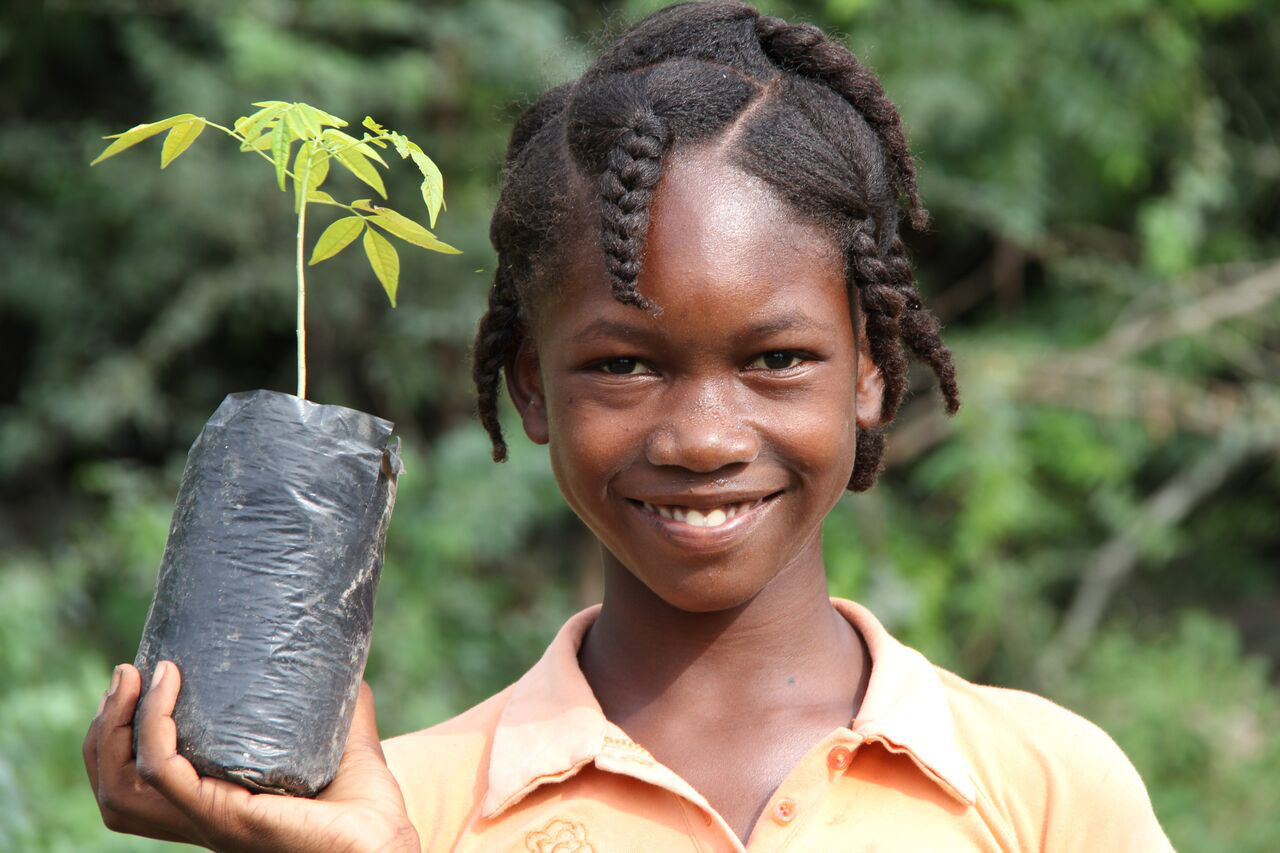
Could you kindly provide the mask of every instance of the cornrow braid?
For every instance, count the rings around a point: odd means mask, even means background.
[[[910,221],[916,229],[922,230],[928,225],[928,214],[918,195],[916,170],[896,106],[888,99],[875,75],[846,48],[832,40],[818,27],[805,24],[795,25],[777,17],[761,16],[756,20],[756,31],[767,55],[782,68],[822,82],[846,99],[878,133],[896,168],[899,189],[907,198]]]
[[[607,167],[600,179],[602,242],[613,295],[619,301],[644,310],[655,310],[653,303],[638,292],[637,283],[643,263],[644,246],[649,224],[649,205],[661,174],[661,158],[671,135],[662,119],[650,112],[637,117],[632,126],[623,130],[607,157]]]
[[[904,199],[912,225],[923,229],[929,218],[919,198],[915,168],[898,113],[871,71],[817,27],[790,24],[737,2],[703,2],[669,6],[639,23],[612,44],[578,80],[552,90],[522,114],[512,134],[502,192],[489,232],[499,257],[498,271],[476,342],[474,372],[481,420],[493,440],[495,460],[506,456],[496,411],[501,378],[527,334],[541,294],[582,234],[583,217],[597,221],[611,293],[618,301],[646,310],[661,310],[638,290],[653,199],[667,154],[713,140],[732,164],[769,184],[800,215],[828,230],[844,256],[851,313],[884,380],[881,425],[892,421],[908,389],[908,353],[932,367],[950,413],[959,406],[954,364],[940,338],[938,320],[923,307],[898,226]],[[880,429],[861,429],[849,488],[860,492],[874,484],[883,460],[884,436]]]

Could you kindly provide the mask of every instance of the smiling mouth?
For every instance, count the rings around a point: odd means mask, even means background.
[[[780,491],[754,500],[726,504],[717,507],[700,509],[679,505],[657,504],[641,501],[631,501],[649,514],[700,528],[717,528],[725,525],[734,519],[751,511],[778,496]]]

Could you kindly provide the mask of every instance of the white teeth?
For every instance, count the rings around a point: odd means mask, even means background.
[[[664,518],[704,528],[717,527],[736,517],[738,514],[747,512],[757,504],[754,500],[735,504],[731,504],[705,511],[678,506],[643,503],[645,509]]]

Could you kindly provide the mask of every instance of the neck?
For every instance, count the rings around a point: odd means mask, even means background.
[[[818,536],[808,554],[785,568],[753,598],[737,606],[713,612],[691,612],[678,609],[659,598],[606,551],[604,603],[600,615],[586,637],[579,655],[583,670],[607,717],[620,725],[651,717],[668,719],[677,709],[684,719],[715,724],[750,709],[751,719],[766,719],[773,713],[794,712],[800,706],[848,709],[850,720],[860,703],[870,668],[863,640],[830,603]]]

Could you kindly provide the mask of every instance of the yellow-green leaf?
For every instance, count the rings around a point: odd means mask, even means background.
[[[320,190],[309,192],[307,197],[309,202],[314,203],[319,203],[329,205],[340,206],[338,202],[330,196],[327,192]]]
[[[370,116],[366,116],[362,123],[362,125],[378,135],[384,135],[388,132],[384,128]]]
[[[348,123],[344,120],[306,103],[297,103],[294,109],[303,115],[308,126],[315,125],[316,129],[316,136],[320,135],[320,127],[326,125],[337,127],[345,127]]]
[[[399,269],[399,258],[392,244],[385,238],[372,229],[365,229],[363,239],[363,246],[372,268],[388,296],[391,306],[395,308]]]
[[[300,208],[302,194],[300,184],[304,171],[307,175],[307,193],[318,189],[327,176],[329,169],[329,158],[328,153],[318,149],[316,140],[310,140],[300,145],[294,161],[293,174],[293,182],[295,194],[295,213]]]
[[[329,258],[338,253],[357,238],[365,228],[364,218],[357,216],[347,216],[339,219],[330,224],[317,240],[311,257],[308,263],[312,265]]]
[[[301,108],[305,105],[295,104],[284,113],[286,121],[296,136],[300,139],[313,139],[320,136],[322,129],[314,114]]]
[[[443,203],[443,176],[436,164],[424,153],[419,150],[413,150],[410,155],[424,177],[420,188],[424,201],[428,207],[430,226],[434,228],[438,213]]]
[[[275,142],[274,125],[268,125],[261,135],[249,142],[241,143],[240,151],[271,151]]]
[[[252,141],[267,129],[270,124],[281,113],[282,105],[268,105],[250,116],[238,119],[233,129],[242,135],[248,143]]]
[[[279,122],[273,133],[272,152],[279,188],[282,192],[285,188],[285,179],[290,150],[292,141],[289,129],[284,122]]]
[[[385,160],[369,145],[339,130],[331,129],[325,129],[323,137],[327,140],[332,141],[337,151],[346,148],[353,149],[378,162],[383,166],[387,167]]]
[[[119,134],[110,135],[103,138],[114,140],[101,154],[89,164],[92,166],[174,126],[198,118],[192,114],[183,114],[156,122],[140,124]]]
[[[420,247],[447,254],[460,254],[459,250],[441,241],[423,226],[394,210],[384,207],[375,207],[375,214],[372,218],[373,222],[395,236]]]
[[[191,145],[204,129],[205,123],[203,119],[195,119],[175,125],[170,129],[163,144],[161,155],[161,169],[165,168]]]
[[[359,179],[374,189],[381,197],[386,198],[386,191],[380,175],[375,166],[356,149],[348,149],[340,152],[336,156],[340,163]]]
[[[351,206],[358,209],[373,212],[375,208],[370,199],[358,199],[351,202]]]
[[[272,100],[272,101],[255,102],[251,105],[265,108],[273,106],[283,108],[290,106],[287,102],[277,101]]]

